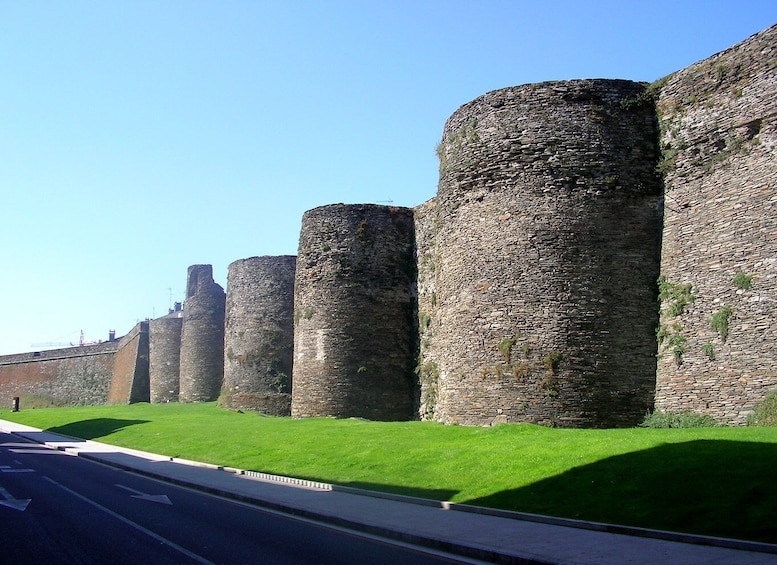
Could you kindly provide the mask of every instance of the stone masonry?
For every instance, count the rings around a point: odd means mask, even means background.
[[[302,217],[298,257],[260,257],[233,262],[228,279],[229,305],[208,264],[190,266],[178,348],[175,328],[157,320],[133,330],[119,343],[0,357],[0,403],[17,396],[58,405],[138,401],[151,400],[214,401],[221,394],[221,405],[278,414],[326,416],[392,420],[425,419],[469,425],[527,422],[570,427],[633,426],[651,409],[705,413],[726,424],[743,425],[754,406],[777,387],[777,30],[776,25],[731,48],[649,85],[620,80],[579,80],[523,85],[490,92],[460,107],[446,122],[438,149],[440,176],[437,196],[415,208],[339,204],[312,209]]]
[[[674,74],[660,83],[657,107],[661,126],[661,143],[666,200],[663,233],[661,271],[665,278],[659,337],[661,344],[657,377],[656,408],[675,412],[687,410],[708,414],[725,423],[742,425],[755,404],[777,385],[777,103],[777,25],[729,49]]]
[[[220,400],[221,405],[234,409],[253,410],[269,415],[288,416],[291,409],[294,285],[296,256],[256,257],[236,261],[229,265],[226,300],[224,379]]]
[[[182,326],[180,361],[179,402],[213,401],[218,398],[222,386],[224,365],[224,339],[225,293],[222,287],[213,281],[212,265],[192,265],[188,270],[186,298]]]
[[[655,116],[650,105],[628,103],[642,96],[645,86],[627,81],[585,80],[528,85],[491,92],[460,108],[447,122],[438,152],[441,169],[439,190],[431,210],[433,235],[419,238],[419,273],[433,280],[434,297],[419,314],[423,334],[419,368],[426,416],[445,422],[478,425],[518,420],[564,426],[616,426],[637,424],[652,404],[655,376],[656,279],[659,271],[661,185],[656,170],[658,141]],[[419,284],[419,295],[428,292],[426,279]]]
[[[0,356],[0,404],[10,407],[13,398],[19,398],[22,408],[94,405],[148,401],[148,330],[146,322],[141,322],[123,337],[96,344],[12,355]]]
[[[353,417],[382,420],[407,420],[413,418],[416,411],[414,365],[415,335],[415,273],[413,212],[407,208],[371,205],[348,205],[338,204],[310,210],[303,216],[297,263],[294,304],[294,365],[291,412],[294,417],[320,416]]]
[[[155,403],[177,402],[179,395],[180,361],[180,354],[183,313],[179,308],[166,316],[149,321],[150,349],[149,353],[150,367],[150,402]]]

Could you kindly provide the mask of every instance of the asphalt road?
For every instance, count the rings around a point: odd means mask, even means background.
[[[132,474],[20,439],[0,432],[0,563],[93,564],[181,563],[322,564],[413,564],[467,562],[459,559],[298,519]]]

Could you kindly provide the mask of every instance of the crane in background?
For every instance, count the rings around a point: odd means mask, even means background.
[[[29,347],[75,347],[76,345],[80,346],[95,345],[103,342],[100,341],[85,341],[84,330],[81,330],[78,344],[71,342],[52,342],[34,343]]]

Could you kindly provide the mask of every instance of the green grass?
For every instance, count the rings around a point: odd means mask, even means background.
[[[777,427],[587,430],[551,429],[529,425],[506,425],[489,428],[447,426],[425,422],[384,423],[355,420],[274,418],[219,409],[214,403],[37,409],[18,412],[0,411],[1,418],[78,437],[227,466],[462,503],[596,521],[777,543],[777,482],[773,479],[777,461]]]

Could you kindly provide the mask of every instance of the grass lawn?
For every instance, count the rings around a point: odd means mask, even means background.
[[[489,428],[449,426],[426,422],[370,422],[355,420],[274,418],[219,409],[214,403],[193,404],[133,405],[25,410],[15,413],[0,409],[0,418],[82,438],[210,463],[358,487],[497,508],[612,523],[777,543],[777,427],[585,430],[552,429],[520,423]]]

